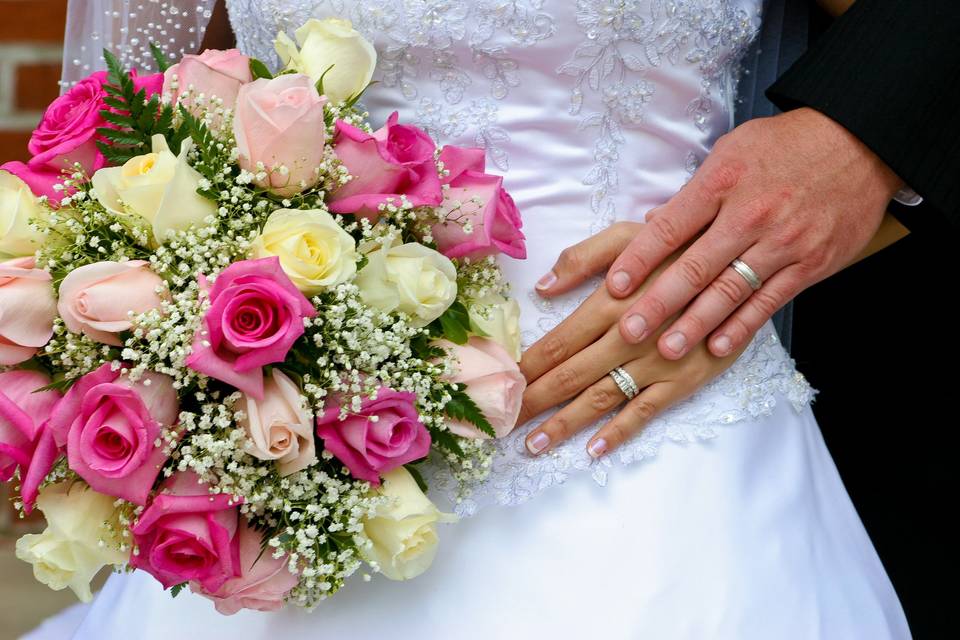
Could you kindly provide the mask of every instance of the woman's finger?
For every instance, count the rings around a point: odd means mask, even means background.
[[[585,240],[562,251],[554,267],[538,281],[536,288],[539,294],[545,297],[551,297],[570,291],[584,282],[592,276],[606,270],[629,243],[642,224],[633,222],[618,222]]]
[[[624,402],[626,398],[611,378],[605,375],[537,428],[530,432],[526,439],[526,445],[531,454],[537,455],[544,452],[568,439],[585,428],[595,423],[608,412]]]
[[[614,450],[639,432],[655,417],[668,408],[686,397],[696,389],[685,382],[670,380],[655,383],[642,390],[640,394],[626,403],[620,411],[607,423],[601,427],[587,445],[587,452],[596,459]]]

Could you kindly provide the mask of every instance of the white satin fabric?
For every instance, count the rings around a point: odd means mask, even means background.
[[[526,426],[501,443],[491,480],[458,510],[473,517],[441,531],[441,550],[430,572],[408,583],[393,583],[377,575],[369,585],[358,578],[311,615],[296,610],[222,618],[206,600],[185,592],[173,601],[149,575],[114,575],[93,605],[52,620],[28,637],[89,640],[126,637],[163,640],[195,633],[209,640],[241,638],[574,638],[578,637],[736,640],[901,639],[910,637],[900,604],[834,468],[808,404],[813,393],[767,326],[729,372],[657,420],[623,449],[594,464],[583,450],[590,431],[548,455],[532,459],[522,449]],[[718,137],[730,128],[737,59],[760,23],[758,0],[227,0],[240,48],[271,62],[274,32],[295,28],[308,17],[347,16],[377,44],[380,60],[376,84],[364,99],[376,123],[394,109],[444,142],[486,147],[491,170],[501,171],[523,214],[530,258],[504,265],[521,305],[524,342],[530,345],[577,307],[591,286],[547,305],[532,292],[535,281],[551,267],[558,251],[618,220],[638,220],[681,187]],[[444,489],[443,473],[434,476],[435,488]]]

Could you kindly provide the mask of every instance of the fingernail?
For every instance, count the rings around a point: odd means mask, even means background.
[[[670,350],[677,354],[682,353],[686,346],[687,340],[684,334],[680,332],[674,332],[667,336],[665,343]]]
[[[594,441],[588,446],[588,452],[590,456],[594,458],[598,458],[603,455],[606,451],[607,447],[607,441],[603,438],[599,438]]]
[[[526,445],[531,454],[536,455],[543,451],[549,444],[550,440],[549,436],[545,433],[541,431],[536,434],[527,440]]]
[[[627,332],[635,339],[639,340],[645,334],[647,325],[645,318],[642,315],[634,315],[628,316],[624,322]]]
[[[542,277],[536,284],[536,288],[539,290],[543,290],[547,289],[551,287],[556,283],[558,278],[554,271],[551,271]]]
[[[729,354],[732,348],[732,341],[728,335],[719,335],[714,341],[714,351],[719,355],[725,355]]]
[[[611,281],[614,288],[618,291],[625,291],[629,287],[630,281],[630,275],[624,271],[618,271],[613,274]]]

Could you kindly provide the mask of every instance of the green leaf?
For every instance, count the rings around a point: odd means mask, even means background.
[[[135,121],[127,115],[116,113],[109,111],[102,111],[101,116],[108,122],[117,126],[129,128],[135,125]]]
[[[179,595],[184,588],[188,586],[189,582],[185,582],[173,586],[171,589],[171,595],[174,599]]]
[[[273,75],[262,61],[255,58],[251,58],[249,63],[251,72],[254,79],[264,78],[269,79],[274,79]]]
[[[456,455],[461,458],[466,456],[459,442],[459,437],[447,430],[430,429],[433,444],[447,451]]]
[[[321,75],[316,84],[316,89],[320,95],[324,95],[324,79],[327,74],[335,65],[331,64]]]
[[[345,109],[349,109],[355,105],[369,88],[375,84],[376,84],[380,81],[372,81],[365,87],[359,92],[345,101],[344,106]]]
[[[149,46],[150,46],[151,53],[156,63],[158,71],[162,73],[166,71],[171,65],[170,61],[165,55],[157,43],[151,41]]]
[[[495,439],[496,434],[488,419],[487,419],[471,397],[465,391],[458,389],[456,390],[450,389],[451,400],[445,405],[444,412],[449,417],[467,422],[475,426],[483,433]]]
[[[425,493],[428,491],[428,486],[420,471],[412,464],[408,464],[403,466],[411,475],[416,482],[421,491]]]
[[[97,133],[111,142],[115,144],[121,144],[138,146],[143,143],[141,136],[131,131],[127,131],[108,128],[98,128]]]
[[[440,317],[438,320],[440,327],[440,334],[456,344],[464,344],[467,342],[471,328],[469,314],[463,303],[458,300],[453,303]]]

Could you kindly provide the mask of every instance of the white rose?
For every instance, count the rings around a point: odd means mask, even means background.
[[[28,222],[33,219],[42,219],[45,215],[45,210],[40,204],[28,186],[18,177],[4,170],[0,170],[0,255],[8,257],[22,257],[33,255],[43,242],[45,235]]]
[[[519,363],[522,354],[519,323],[520,309],[518,302],[514,299],[508,299],[498,294],[490,294],[474,302],[468,310],[471,323],[493,340],[501,345]]]
[[[279,33],[275,42],[275,48],[286,69],[306,74],[316,83],[323,75],[324,94],[334,103],[340,103],[362,92],[370,83],[377,60],[377,54],[371,43],[355,30],[349,20],[330,18],[324,20],[312,19],[295,31],[296,43],[283,32]]]
[[[191,225],[201,225],[208,216],[216,216],[217,208],[216,203],[198,194],[197,189],[202,178],[201,174],[188,164],[188,155],[194,143],[189,138],[182,143],[179,156],[174,155],[170,150],[164,137],[159,134],[152,137],[153,152],[132,158],[121,167],[109,167],[98,170],[92,177],[92,185],[101,204],[114,214],[133,213],[145,218],[152,226],[156,241],[162,241],[175,231],[187,230]]]
[[[249,437],[246,448],[251,455],[262,460],[276,460],[280,474],[286,476],[306,468],[316,461],[312,417],[297,385],[279,370],[275,369],[264,381],[263,399],[259,401],[245,393],[241,406],[246,413],[239,423]]]
[[[372,542],[372,547],[364,551],[366,561],[377,564],[380,572],[388,578],[395,580],[411,579],[426,571],[432,563],[437,551],[438,537],[436,527],[437,522],[456,522],[456,516],[442,512],[424,495],[411,475],[404,467],[398,467],[384,475],[379,493],[391,500],[379,508],[376,516],[363,522],[365,533]]]
[[[370,262],[358,273],[356,282],[364,302],[385,312],[398,310],[412,316],[415,326],[424,326],[439,317],[454,301],[457,295],[456,270],[452,262],[440,253],[418,243],[408,243],[392,247],[387,244],[367,255]]]
[[[33,565],[35,578],[55,590],[70,587],[82,602],[92,601],[90,581],[105,565],[121,565],[129,561],[129,555],[118,550],[119,544],[114,535],[106,526],[108,522],[117,527],[117,517],[113,498],[96,492],[81,483],[62,482],[42,489],[36,503],[49,523],[44,533],[23,536],[16,542],[16,557]]]
[[[354,238],[340,226],[328,212],[320,210],[294,210],[280,209],[270,215],[260,235],[253,243],[253,253],[255,258],[278,257],[283,270],[297,288],[307,296],[311,296],[350,279],[356,273],[356,264],[359,257]]]

